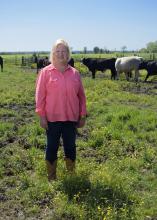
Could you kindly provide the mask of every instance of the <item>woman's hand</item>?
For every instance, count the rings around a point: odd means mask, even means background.
[[[77,128],[82,128],[85,124],[86,120],[86,116],[82,116],[82,118],[81,116],[77,124]]]
[[[48,128],[48,123],[46,117],[40,117],[40,126],[45,129],[47,130]]]

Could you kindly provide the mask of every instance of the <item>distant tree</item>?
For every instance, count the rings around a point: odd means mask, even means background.
[[[87,49],[86,45],[83,49],[83,53],[86,54],[87,53]]]
[[[121,47],[121,49],[124,57],[124,52],[125,52],[127,48],[128,47],[124,45],[124,46]]]
[[[103,54],[101,53],[104,53],[104,50],[101,48],[99,52],[99,53]]]
[[[127,46],[122,46],[121,49],[124,54],[125,50],[126,52]]]
[[[93,48],[93,52],[96,54],[100,52],[99,46],[98,48],[97,46]]]
[[[149,51],[145,48],[142,48],[138,51],[141,53],[147,53]]]
[[[147,51],[151,53],[157,53],[157,41],[153,42],[149,42],[147,45]]]

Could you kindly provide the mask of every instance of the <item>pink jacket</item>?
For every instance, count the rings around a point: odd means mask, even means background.
[[[64,73],[60,72],[51,64],[46,67],[42,69],[37,79],[36,84],[36,97],[35,95],[36,103],[36,112],[41,116],[46,116],[47,120],[51,122],[58,121],[78,121],[80,116],[87,114],[86,109],[86,100],[84,91],[80,76],[80,75],[76,69],[70,66],[66,69]]]

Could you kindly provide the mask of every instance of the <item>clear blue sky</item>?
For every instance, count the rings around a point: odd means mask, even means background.
[[[50,51],[53,43],[59,38],[64,38],[74,50],[83,50],[83,48],[92,49],[96,46],[112,50],[121,50],[121,46],[126,46],[128,50],[134,50],[146,47],[147,43],[157,40],[157,0],[76,0],[14,0],[0,0],[0,51],[38,51],[42,50],[46,51]]]

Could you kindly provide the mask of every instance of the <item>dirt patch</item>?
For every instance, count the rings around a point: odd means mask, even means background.
[[[140,83],[132,83],[124,85],[122,87],[123,90],[126,91],[133,93],[140,94],[153,95],[157,95],[157,82],[142,83],[142,82]]]

